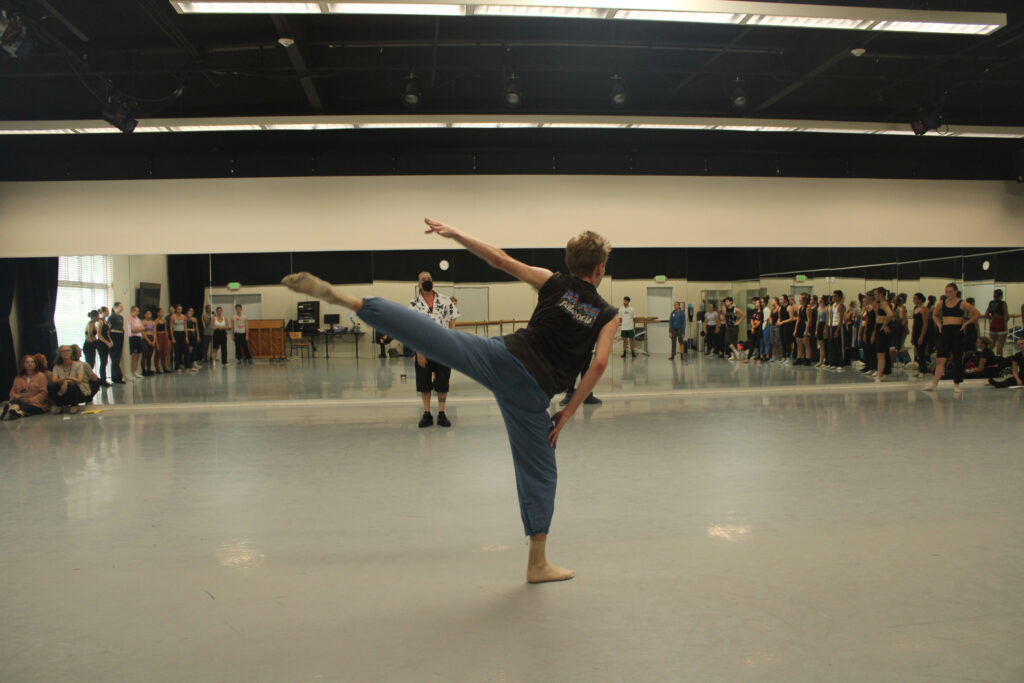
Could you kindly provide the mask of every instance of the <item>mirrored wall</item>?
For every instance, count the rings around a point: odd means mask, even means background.
[[[396,343],[382,347],[354,315],[324,302],[311,310],[306,299],[279,285],[280,278],[291,272],[306,270],[357,293],[407,303],[416,297],[419,272],[430,272],[437,290],[458,300],[459,330],[482,335],[506,335],[527,322],[537,299],[534,291],[460,249],[376,251],[145,255],[107,257],[106,270],[92,263],[93,270],[61,271],[57,309],[78,306],[79,320],[57,320],[59,343],[84,343],[88,309],[123,301],[126,315],[133,304],[169,315],[172,304],[192,309],[207,337],[210,324],[202,318],[208,305],[212,314],[220,307],[229,322],[240,304],[250,327],[268,330],[250,344],[253,358],[263,366],[287,367],[290,361],[336,362],[390,360],[399,363],[408,351]],[[668,352],[667,335],[659,333],[676,301],[687,313],[689,338],[699,336],[701,313],[731,295],[737,307],[749,310],[755,297],[843,292],[849,303],[859,306],[859,296],[877,286],[906,296],[909,303],[916,293],[939,298],[947,282],[956,282],[984,313],[1000,288],[1012,314],[1020,315],[1024,296],[1024,250],[688,248],[640,249],[614,249],[600,293],[616,307],[628,296],[641,319],[652,328],[643,349],[653,355]],[[522,249],[509,252],[524,262],[565,271],[561,249]],[[234,363],[236,355],[233,333],[227,333],[224,358]],[[399,373],[354,382],[399,383]],[[194,353],[201,363],[210,358],[208,339]],[[205,388],[197,387],[188,394],[191,400],[203,400]],[[323,395],[338,395],[335,380]],[[161,400],[158,392],[138,400]],[[249,390],[260,375],[248,375]],[[981,334],[987,331],[988,320],[981,320]]]

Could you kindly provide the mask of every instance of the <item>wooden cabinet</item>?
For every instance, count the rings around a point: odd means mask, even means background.
[[[250,320],[248,324],[249,336],[249,347],[251,355],[254,359],[264,359],[281,360],[286,358],[285,345],[285,320]]]

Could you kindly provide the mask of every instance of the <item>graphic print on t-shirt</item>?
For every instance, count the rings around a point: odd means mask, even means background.
[[[563,295],[558,304],[560,307],[571,315],[575,321],[587,327],[593,327],[597,319],[600,309],[596,307],[580,301],[579,294],[572,290],[567,290]]]

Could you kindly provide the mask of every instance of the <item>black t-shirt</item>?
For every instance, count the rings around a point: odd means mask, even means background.
[[[108,318],[107,322],[111,331],[118,331],[122,333],[124,332],[124,324],[123,319],[120,315],[115,313],[111,313]]]
[[[617,316],[617,309],[604,301],[592,284],[572,276],[556,273],[539,290],[538,303],[527,326],[503,338],[506,347],[531,373],[542,390],[550,397],[565,391],[570,387],[595,343],[603,326]]]
[[[1019,352],[1011,358],[1012,362],[1017,364],[1018,373],[1024,371],[1024,353]]]

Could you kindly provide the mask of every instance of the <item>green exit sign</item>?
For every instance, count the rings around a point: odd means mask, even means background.
[[[808,279],[806,275],[800,274],[801,275],[796,275],[795,278],[797,282],[804,282]]]
[[[240,289],[242,285],[238,282],[231,282],[227,284],[227,288],[232,291],[236,291]]]
[[[661,275],[659,275],[654,278],[656,282],[661,283],[665,283],[667,280],[667,276]]]

